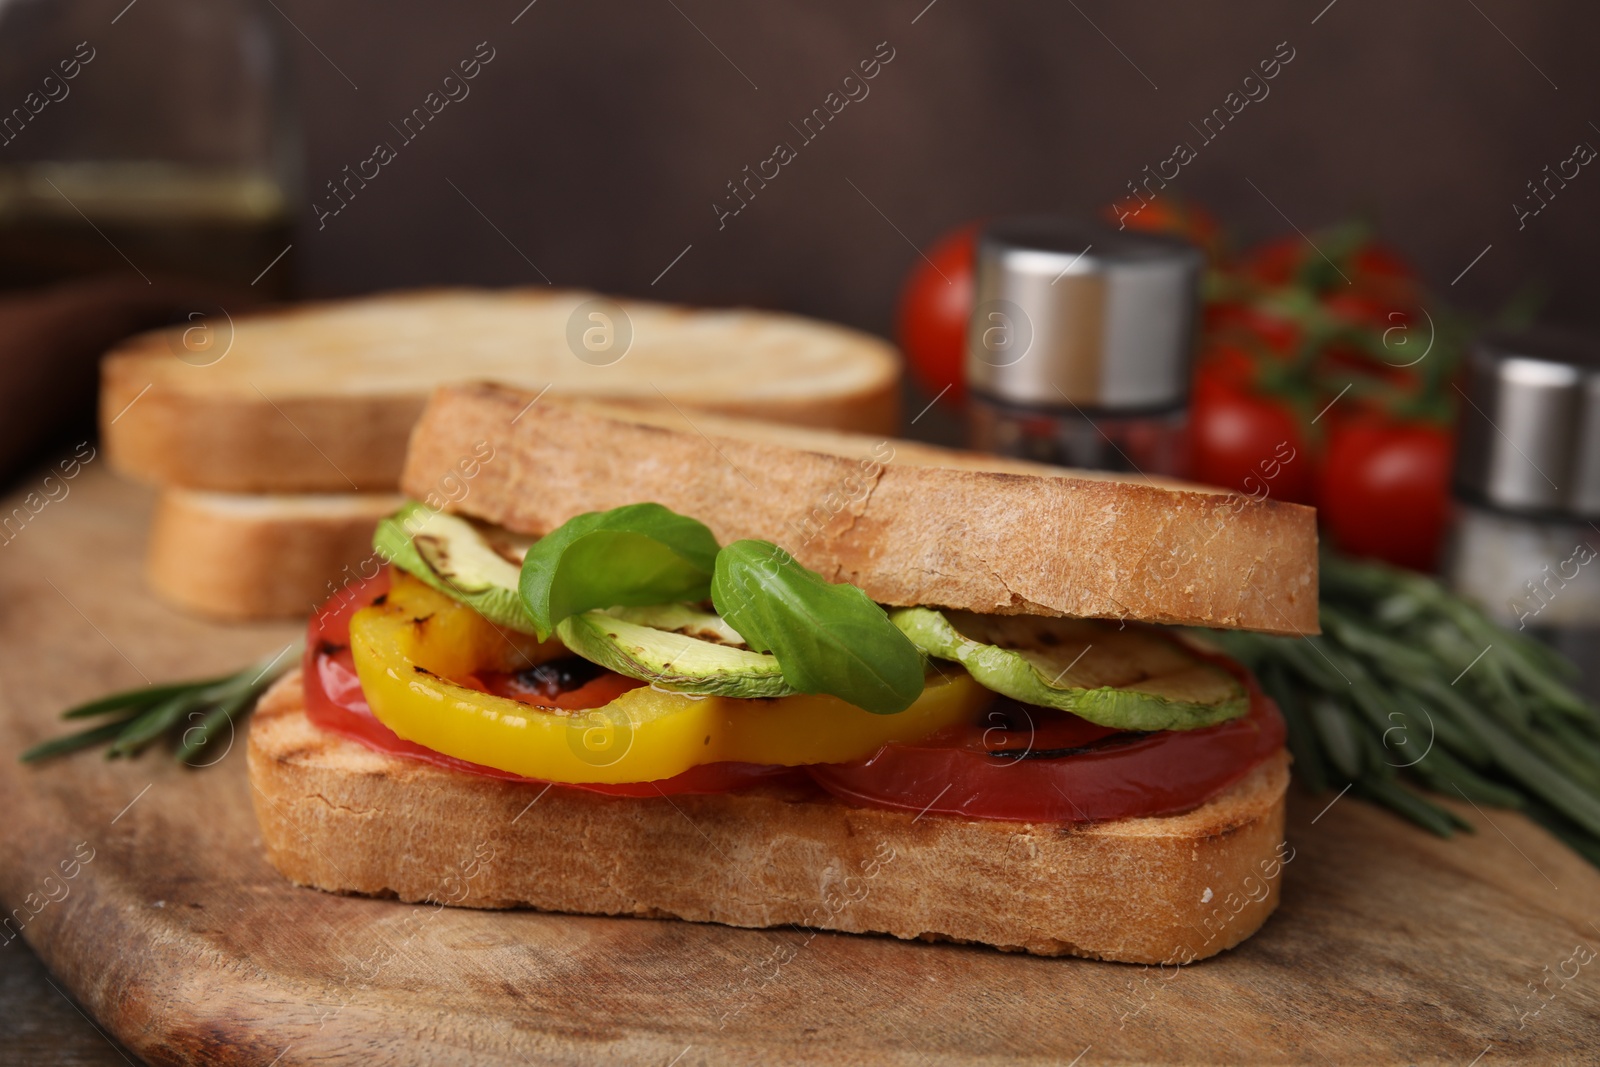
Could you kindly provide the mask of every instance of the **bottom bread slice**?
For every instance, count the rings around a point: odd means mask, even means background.
[[[299,671],[280,679],[255,712],[249,735],[247,771],[269,861],[288,879],[318,889],[487,908],[526,906],[554,912],[677,918],[747,927],[795,926],[991,945],[1001,949],[1142,963],[1187,962],[1234,946],[1258,929],[1277,905],[1281,867],[1288,754],[1280,752],[1225,793],[1190,813],[1086,825],[1031,824],[961,819],[849,805],[811,787],[757,787],[729,794],[626,798],[467,774],[378,752],[313,724],[305,714]]]

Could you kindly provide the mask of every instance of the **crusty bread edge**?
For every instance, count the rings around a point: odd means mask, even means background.
[[[371,514],[311,516],[293,512],[280,515],[233,512],[212,506],[206,495],[171,489],[159,494],[151,524],[146,560],[146,578],[152,590],[165,602],[188,612],[226,622],[306,617],[345,584],[364,577],[355,570],[372,557],[371,538],[380,516],[399,507],[402,497],[374,496]]]
[[[325,890],[490,908],[525,906],[558,912],[679,918],[747,927],[795,927],[985,944],[1008,950],[1153,964],[1188,962],[1232,947],[1257,930],[1278,904],[1288,755],[1281,752],[1222,795],[1187,814],[1071,827],[977,821],[851,806],[813,790],[763,787],[732,794],[638,800],[467,775],[381,753],[317,727],[305,716],[300,674],[279,681],[261,702],[250,729],[247,758],[253,799],[269,861],[291,881]]]

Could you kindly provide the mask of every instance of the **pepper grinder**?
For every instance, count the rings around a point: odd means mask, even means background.
[[[1600,465],[1600,342],[1549,330],[1484,336],[1470,350],[1465,367],[1459,446],[1454,475],[1452,528],[1444,571],[1446,582],[1503,624],[1536,636],[1565,654],[1584,671],[1582,688],[1591,699],[1600,698]]]
[[[970,441],[976,449],[1068,467],[1182,476],[1187,466],[1187,410],[1204,258],[1196,247],[1180,239],[1110,230],[1045,216],[995,220],[980,234],[976,250],[974,306],[967,337]]]

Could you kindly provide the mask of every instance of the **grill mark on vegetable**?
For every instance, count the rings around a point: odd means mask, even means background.
[[[582,687],[601,675],[605,669],[577,656],[571,656],[516,671],[513,677],[519,685],[540,696],[552,698]]]
[[[325,656],[334,656],[348,649],[348,644],[340,644],[326,640],[320,642],[318,649],[319,654]]]

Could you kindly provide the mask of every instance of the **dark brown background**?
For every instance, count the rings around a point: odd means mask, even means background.
[[[888,332],[894,290],[922,244],[972,215],[1035,210],[1095,213],[1158,160],[1283,40],[1297,51],[1293,62],[1174,183],[1252,237],[1289,230],[1270,200],[1303,231],[1367,211],[1453,301],[1488,311],[1530,279],[1549,284],[1553,316],[1595,324],[1600,265],[1593,248],[1600,211],[1600,166],[1586,170],[1520,233],[1511,205],[1527,183],[1585,139],[1600,146],[1595,47],[1600,18],[1589,5],[1480,0],[1251,2],[1040,3],[927,0],[735,3],[730,0],[539,0],[511,25],[527,0],[455,3],[279,0],[307,137],[306,182],[295,249],[303,291],[320,295],[446,281],[500,284],[541,280],[524,255],[554,282],[700,302],[775,305]],[[309,196],[346,164],[354,164],[480,40],[498,51],[464,102],[451,105],[339,216],[317,233]],[[759,162],[851,67],[886,39],[897,52],[862,102],[852,104],[720,233],[712,206],[744,165]],[[1452,289],[1449,283],[1489,244],[1494,248]],[[650,282],[689,244],[694,247],[653,289]],[[504,233],[505,240],[448,183],[453,182]]]
[[[1169,190],[1209,205],[1246,240],[1307,230],[1366,214],[1418,265],[1437,293],[1427,302],[1488,315],[1532,283],[1545,287],[1547,320],[1600,329],[1600,260],[1592,251],[1600,210],[1600,165],[1587,167],[1519,232],[1513,207],[1545,167],[1569,158],[1580,140],[1600,145],[1594,49],[1600,13],[1571,1],[1519,5],[1510,0],[1243,0],[1237,3],[925,0],[736,3],[731,0],[342,0],[208,0],[207,13],[251,7],[285,45],[304,158],[292,197],[293,249],[257,286],[215,298],[234,311],[271,295],[331,296],[442,283],[551,283],[697,303],[780,307],[890,334],[895,294],[919,247],[974,216],[1036,211],[1096,216],[1185,139],[1200,149]],[[74,0],[79,32],[93,39],[99,56],[70,99],[1,153],[65,151],[96,109],[133,140],[166,137],[219,152],[262,138],[259,122],[219,119],[230,97],[193,88],[220,65],[259,69],[264,50],[237,44],[176,0]],[[190,306],[160,300],[133,269],[91,240],[112,274],[91,285],[126,284],[127,302],[84,315],[71,332],[43,322],[53,346],[0,332],[0,480],[90,431],[88,388],[99,353],[123,331],[186,319]],[[895,59],[809,144],[792,128],[884,41]],[[1191,129],[1283,43],[1295,59],[1209,144]],[[393,128],[484,42],[494,61],[409,144]],[[722,229],[715,210],[730,182],[785,141],[800,154]],[[384,141],[399,155],[321,227],[312,203]],[[959,420],[942,405],[915,432],[948,441],[961,437]],[[0,66],[7,99],[22,98],[38,71]],[[233,281],[254,277],[286,239],[274,231]]]

